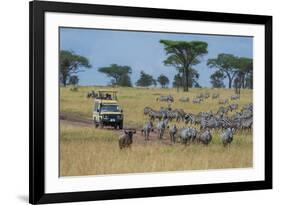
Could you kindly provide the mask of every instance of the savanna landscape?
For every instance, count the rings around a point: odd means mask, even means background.
[[[152,139],[146,142],[141,134],[141,129],[144,123],[148,120],[148,116],[144,116],[143,109],[146,105],[158,110],[161,107],[167,107],[167,102],[156,102],[157,96],[169,93],[175,97],[175,101],[171,106],[181,108],[187,112],[196,113],[201,111],[208,112],[211,110],[215,111],[219,108],[218,99],[208,99],[200,104],[194,104],[190,102],[180,102],[179,100],[183,95],[192,97],[202,92],[215,92],[229,98],[233,94],[233,90],[225,89],[207,89],[195,88],[190,90],[188,94],[179,92],[175,89],[145,88],[114,88],[118,91],[119,101],[124,111],[124,123],[126,127],[136,128],[137,132],[135,136],[133,145],[130,149],[120,150],[118,146],[118,137],[122,134],[122,130],[115,130],[109,127],[102,129],[94,126],[91,120],[93,104],[93,100],[86,98],[87,91],[100,89],[102,87],[80,87],[78,92],[74,92],[70,91],[69,87],[60,88],[61,98],[60,110],[61,116],[60,131],[60,172],[61,176],[97,175],[110,174],[173,171],[231,168],[252,167],[253,150],[252,131],[237,131],[230,147],[226,148],[222,146],[220,136],[221,130],[217,130],[213,132],[213,141],[207,146],[197,143],[185,146],[180,143],[172,144],[170,143],[168,131],[165,132],[163,141],[158,140],[157,131],[151,133]],[[240,100],[235,102],[241,107],[252,102],[252,90],[244,90],[241,94]],[[180,127],[186,127],[184,122],[175,123]],[[199,129],[199,125],[194,127]]]
[[[253,44],[252,37],[215,35],[122,31],[90,29],[61,28],[59,59],[60,104],[59,167],[60,176],[77,176],[179,171],[244,168],[253,167]]]

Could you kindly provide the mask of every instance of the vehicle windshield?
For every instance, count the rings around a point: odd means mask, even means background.
[[[101,111],[104,112],[119,112],[120,110],[118,105],[103,104],[101,107]]]

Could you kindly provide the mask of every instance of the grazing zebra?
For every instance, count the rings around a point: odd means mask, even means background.
[[[228,128],[222,132],[221,137],[223,145],[224,146],[229,145],[233,140],[233,138],[234,128]]]
[[[198,140],[200,142],[206,145],[207,145],[211,142],[212,138],[212,135],[209,129],[207,129],[207,130],[203,132],[203,133],[199,135]]]
[[[195,128],[189,127],[187,128],[183,128],[180,132],[180,138],[182,143],[186,145],[188,142],[192,141],[192,142],[196,139],[197,135],[197,130]]]
[[[150,119],[150,120],[154,121],[156,118],[160,120],[162,118],[162,114],[161,113],[157,111],[152,110],[150,111],[149,111],[148,115]]]
[[[189,97],[182,97],[178,100],[181,102],[189,102]]]
[[[170,128],[169,132],[170,138],[171,143],[175,143],[176,141],[176,134],[178,130],[177,129],[176,125],[175,124]]]
[[[153,125],[152,121],[150,121],[146,123],[141,131],[143,136],[144,133],[145,139],[145,140],[149,140],[149,135],[152,130],[153,133]]]
[[[165,96],[161,96],[157,98],[156,97],[156,101],[172,102],[174,102],[174,100],[173,96],[169,95]]]
[[[204,129],[208,128],[211,129],[219,128],[221,124],[219,120],[214,117],[213,117],[209,119],[203,118],[201,118],[200,127],[201,130]]]
[[[245,118],[241,119],[241,123],[240,128],[242,129],[246,129],[251,130],[253,122],[253,120],[254,119],[250,118],[243,119]]]

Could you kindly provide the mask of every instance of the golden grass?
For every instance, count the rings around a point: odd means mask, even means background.
[[[218,134],[215,133],[214,139],[210,145],[206,146],[199,144],[192,144],[185,146],[180,144],[172,145],[168,145],[157,141],[144,144],[135,144],[129,149],[120,150],[118,146],[118,134],[107,130],[103,130],[86,127],[82,128],[70,125],[66,125],[62,124],[61,130],[63,134],[61,139],[60,150],[60,176],[94,175],[150,172],[171,171],[195,170],[229,168],[252,167],[252,138],[249,134],[242,136],[236,136],[234,141],[229,148],[221,145]]]
[[[224,148],[221,143],[219,137],[220,131],[213,133],[213,142],[208,146],[204,146],[200,144],[193,144],[186,146],[180,144],[172,145],[164,144],[158,141],[151,142],[144,144],[138,143],[134,143],[131,149],[119,150],[118,143],[118,137],[119,133],[115,131],[98,129],[88,126],[81,126],[65,123],[61,123],[60,150],[60,176],[67,176],[95,175],[110,174],[173,171],[213,169],[230,168],[252,167],[253,148],[252,133],[243,133],[239,132],[235,134],[233,142],[229,148]],[[124,125],[140,127],[148,119],[143,114],[143,109],[146,105],[158,110],[162,106],[167,108],[167,103],[155,101],[157,94],[164,95],[170,94],[175,97],[175,101],[172,105],[172,108],[181,108],[188,112],[196,113],[203,111],[217,110],[220,105],[218,105],[218,100],[209,99],[201,104],[196,104],[179,102],[179,98],[183,96],[188,96],[191,98],[201,92],[208,92],[212,93],[217,92],[224,98],[228,98],[235,92],[227,89],[191,89],[189,93],[178,92],[174,89],[117,88],[119,100],[124,111],[125,121]],[[60,89],[60,111],[74,114],[84,118],[91,119],[91,112],[94,100],[85,98],[87,91],[98,88],[96,87],[80,87],[78,92],[71,92],[68,87]],[[239,104],[239,106],[252,102],[252,90],[243,90],[241,96],[241,100],[233,102]],[[183,126],[182,122],[179,126]]]

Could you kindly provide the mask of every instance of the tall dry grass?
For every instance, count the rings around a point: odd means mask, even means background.
[[[172,171],[195,170],[228,168],[252,167],[252,138],[249,134],[242,136],[236,136],[230,147],[222,147],[218,134],[215,134],[214,139],[210,145],[206,146],[199,144],[192,144],[185,146],[181,144],[171,145],[164,144],[158,141],[144,144],[135,144],[129,149],[120,150],[118,146],[118,134],[107,130],[103,130],[85,127],[83,128],[71,125],[62,124],[61,131],[63,134],[60,142],[60,176],[67,176],[115,174],[124,173],[136,173],[149,172]]]
[[[66,123],[61,123],[60,148],[60,176],[67,176],[95,175],[110,174],[151,172],[193,170],[231,168],[252,167],[253,149],[252,132],[239,132],[235,134],[233,142],[229,148],[223,147],[219,138],[220,131],[213,132],[213,142],[208,146],[204,146],[200,144],[193,144],[186,146],[180,144],[172,145],[164,144],[158,141],[144,144],[134,143],[131,149],[123,150],[119,150],[118,143],[118,132],[108,130],[96,129],[93,127],[82,126]],[[178,101],[179,97],[186,96],[192,97],[201,92],[219,92],[223,98],[228,98],[233,94],[233,90],[223,89],[191,89],[190,93],[177,92],[176,89],[166,89],[124,88],[117,88],[119,100],[124,111],[125,121],[125,125],[139,127],[148,119],[143,114],[143,107],[148,106],[158,110],[161,106],[166,107],[168,103],[158,102],[155,100],[158,95],[165,95],[170,94],[175,97],[175,101],[172,105],[172,108],[182,108],[187,112],[196,113],[203,111],[217,110],[219,106],[216,100],[209,99],[201,104],[183,103]],[[80,87],[78,92],[71,92],[67,86],[66,88],[60,88],[60,111],[74,114],[83,118],[91,119],[91,112],[94,100],[85,98],[87,91],[98,88],[96,87]],[[245,104],[252,102],[252,90],[242,90],[241,100],[237,101],[240,107]],[[181,122],[179,126],[185,126]]]

